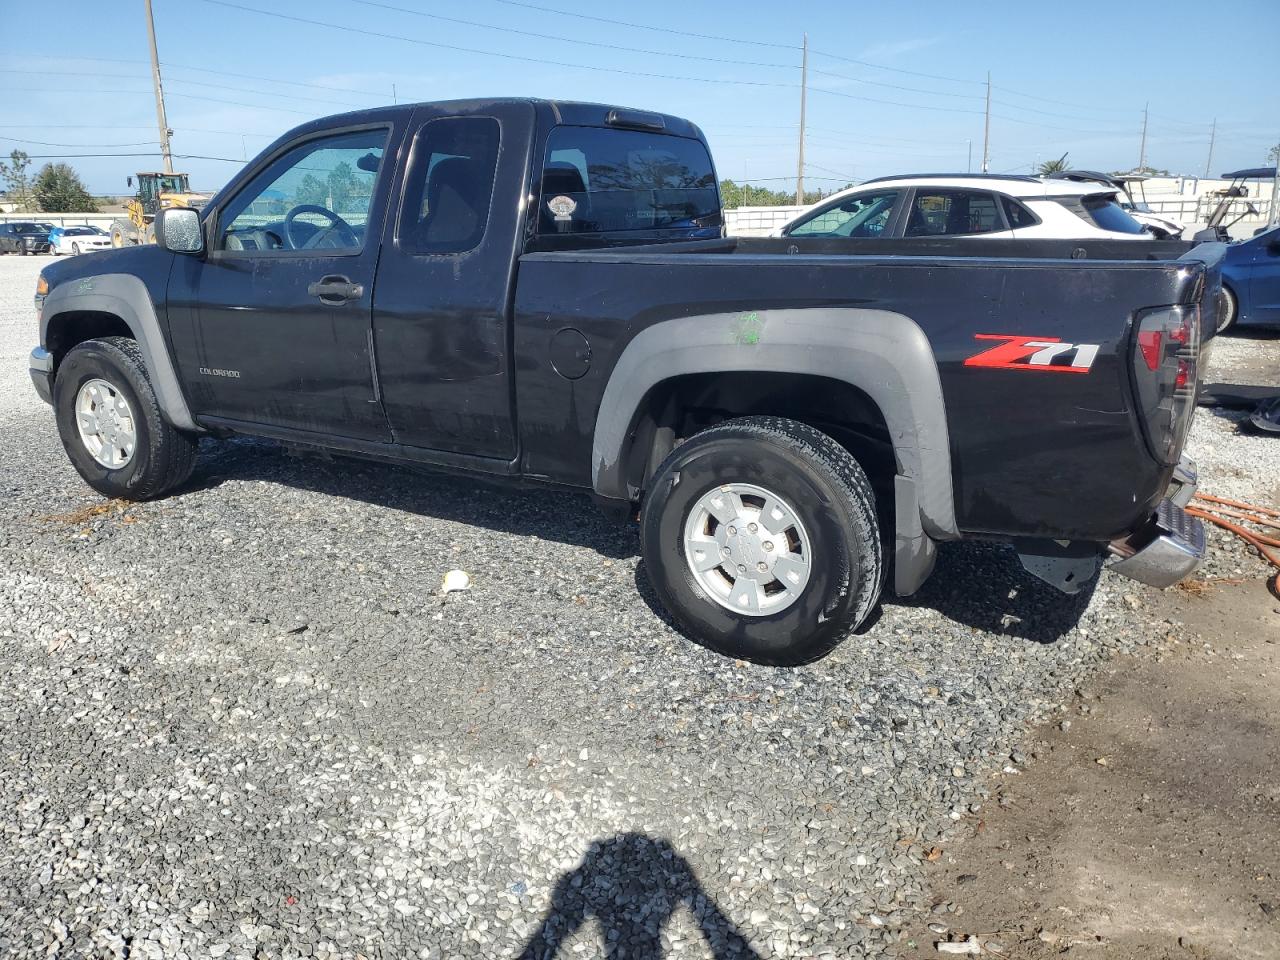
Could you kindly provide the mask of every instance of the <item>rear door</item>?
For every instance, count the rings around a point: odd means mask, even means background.
[[[947,188],[932,188],[918,187],[913,190],[904,220],[903,233],[904,238],[958,237],[979,236],[986,238],[1011,238],[1004,213],[993,194],[987,191]]]
[[[394,194],[399,200],[389,212],[377,274],[373,310],[373,330],[382,400],[395,440],[404,445],[512,461],[516,453],[513,408],[509,313],[514,287],[516,257],[524,238],[531,141],[535,115],[532,103],[501,103],[456,114],[425,106],[415,113],[411,127],[407,161],[399,172]]]
[[[1251,269],[1250,286],[1251,319],[1269,322],[1280,320],[1280,227],[1256,238],[1253,244],[1255,248]]]

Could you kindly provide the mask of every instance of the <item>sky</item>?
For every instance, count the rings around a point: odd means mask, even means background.
[[[1118,170],[1138,165],[1144,108],[1147,112],[1146,161],[1177,174],[1204,175],[1213,120],[1217,121],[1211,173],[1264,164],[1269,146],[1280,142],[1280,85],[1262,43],[1280,34],[1279,0],[1234,0],[1223,41],[1206,41],[1214,16],[1200,0],[1163,0],[1141,15],[1122,5],[1084,0],[1071,4],[791,0],[787,3],[648,0],[643,4],[563,0],[152,0],[176,169],[190,171],[195,189],[216,189],[281,132],[317,116],[386,103],[492,96],[531,96],[613,103],[686,116],[706,131],[721,178],[792,191],[796,175],[803,36],[809,40],[805,187],[830,189],[884,174],[981,170],[987,73],[991,72],[990,171],[1028,173],[1039,162],[1067,153],[1076,168]],[[160,167],[143,0],[57,0],[56,5],[0,0],[0,36],[9,38],[0,62],[0,155],[14,148],[74,165],[93,194],[124,194],[129,173]]]

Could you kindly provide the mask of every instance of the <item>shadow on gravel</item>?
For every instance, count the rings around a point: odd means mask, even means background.
[[[1024,570],[1012,548],[1000,544],[974,542],[941,544],[935,571],[917,594],[911,597],[901,598],[886,594],[886,606],[928,607],[957,622],[976,629],[1040,643],[1056,642],[1077,624],[1086,610],[1098,584],[1096,576],[1076,594],[1066,595],[1043,583]]]
[[[690,864],[664,840],[640,834],[628,833],[593,842],[580,864],[558,880],[548,913],[519,956],[519,960],[553,960],[566,942],[589,918],[597,921],[604,939],[605,955],[612,960],[661,960],[672,947],[671,933],[665,930],[678,907],[686,906],[716,959],[760,960],[759,956],[701,886]]]
[[[625,559],[638,555],[638,538],[634,525],[607,517],[588,496],[541,486],[516,487],[481,477],[461,477],[349,457],[289,456],[281,446],[263,439],[204,440],[194,477],[183,492],[211,489],[228,480],[275,482],[300,489],[507,533],[589,548],[611,559]]]

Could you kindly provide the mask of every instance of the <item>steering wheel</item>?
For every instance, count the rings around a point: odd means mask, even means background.
[[[303,204],[292,208],[286,215],[283,223],[285,238],[291,249],[310,249],[318,247],[326,237],[335,234],[340,241],[340,246],[353,248],[360,246],[360,241],[353,229],[341,216],[322,206],[311,204]],[[304,242],[300,243],[294,231],[294,220],[303,213],[315,214],[330,220],[330,226],[318,229]]]

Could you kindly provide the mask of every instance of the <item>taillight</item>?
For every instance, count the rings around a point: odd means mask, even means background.
[[[1153,308],[1138,314],[1133,366],[1138,398],[1148,441],[1153,453],[1165,463],[1176,463],[1189,426],[1195,402],[1200,344],[1200,312],[1197,304]]]

